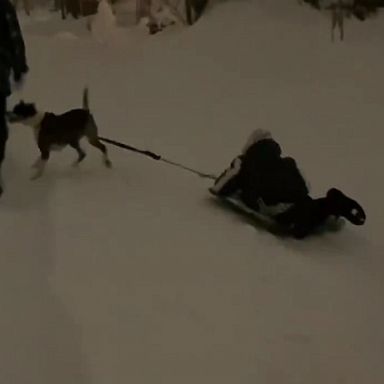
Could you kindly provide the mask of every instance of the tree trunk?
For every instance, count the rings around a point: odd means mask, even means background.
[[[194,21],[191,0],[185,0],[185,2],[186,16],[188,25],[192,25]]]
[[[60,5],[61,15],[62,19],[65,20],[67,15],[66,5],[65,0],[58,0],[60,1]]]

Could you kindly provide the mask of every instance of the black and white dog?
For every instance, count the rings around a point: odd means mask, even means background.
[[[12,111],[7,113],[7,117],[10,123],[19,123],[29,126],[33,128],[37,144],[41,154],[34,165],[36,172],[31,179],[39,178],[43,174],[45,166],[50,156],[51,150],[59,150],[69,145],[78,152],[78,158],[73,165],[76,166],[85,158],[86,154],[80,145],[80,140],[86,136],[90,144],[100,150],[103,155],[103,161],[106,167],[111,168],[111,161],[109,160],[106,146],[99,141],[98,136],[98,129],[94,118],[89,109],[88,94],[88,88],[83,91],[83,107],[78,109],[74,109],[62,114],[58,115],[48,112],[42,112],[38,110],[33,103],[26,103],[22,101],[15,105]]]

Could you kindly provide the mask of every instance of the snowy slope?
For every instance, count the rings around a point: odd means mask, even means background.
[[[382,18],[362,24],[353,21],[348,25],[345,43],[330,43],[329,22],[324,16],[293,2],[282,7],[278,1],[229,0],[216,5],[201,22],[189,29],[171,29],[153,37],[140,30],[119,30],[108,44],[100,44],[88,37],[81,23],[62,24],[59,20],[25,20],[31,72],[23,92],[14,96],[35,101],[41,108],[58,112],[80,105],[83,85],[90,86],[90,103],[103,135],[149,149],[209,172],[218,172],[236,155],[250,131],[256,127],[269,128],[287,151],[298,159],[315,195],[323,194],[329,186],[338,186],[360,201],[367,211],[368,221],[364,228],[347,227],[343,232],[310,239],[304,242],[277,238],[212,205],[205,190],[210,184],[188,173],[111,147],[113,170],[104,169],[98,154],[88,147],[88,159],[76,171],[69,166],[75,155],[69,150],[54,155],[42,180],[29,182],[30,166],[38,154],[29,129],[18,125],[12,128],[5,175],[7,189],[1,201],[0,238],[2,249],[0,274],[1,332],[0,355],[0,382],[16,384],[111,384],[192,383],[376,384],[384,382],[382,359],[384,350],[383,261],[382,156],[382,68],[384,60]]]

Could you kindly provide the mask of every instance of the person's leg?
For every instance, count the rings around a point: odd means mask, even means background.
[[[327,193],[325,200],[330,214],[343,217],[349,221],[353,224],[358,225],[363,225],[366,220],[366,215],[364,210],[360,204],[356,201],[350,198],[343,193],[339,190],[335,188],[331,188]]]
[[[6,97],[1,95],[0,96],[0,195],[2,194],[3,190],[2,170],[2,166],[5,156],[6,143],[8,138],[8,130],[6,120]]]

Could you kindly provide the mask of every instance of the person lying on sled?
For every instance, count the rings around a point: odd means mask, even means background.
[[[232,197],[238,199],[251,209],[263,215],[267,215],[297,238],[303,238],[314,232],[317,228],[323,225],[331,217],[343,217],[355,225],[361,225],[365,223],[366,216],[362,207],[355,201],[348,197],[339,190],[335,188],[330,189],[324,198],[312,199],[305,181],[298,168],[294,159],[289,157],[282,157],[282,152],[280,146],[272,137],[269,131],[256,130],[248,140],[240,156],[234,159],[230,167],[223,172],[216,180],[214,185],[209,191],[219,197]]]

